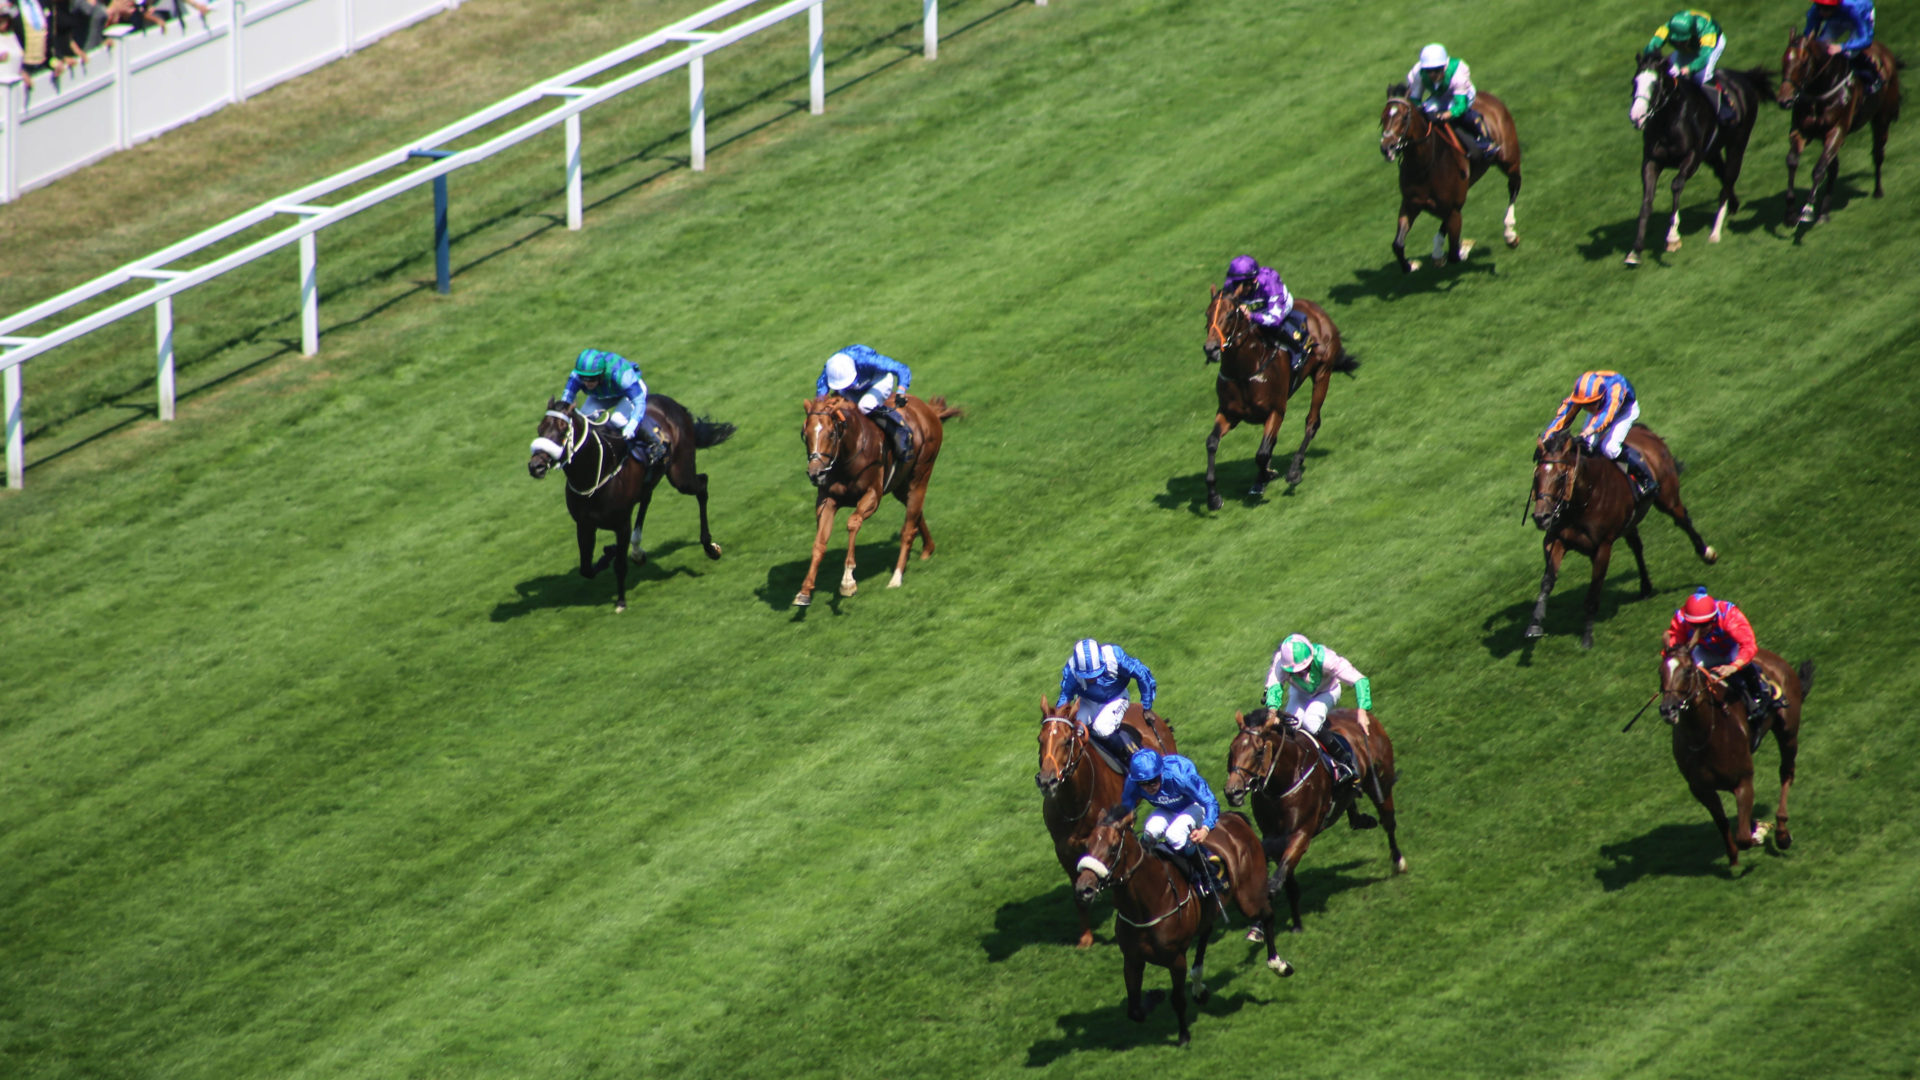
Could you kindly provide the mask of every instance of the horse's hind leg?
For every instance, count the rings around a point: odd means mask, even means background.
[[[1776,746],[1781,756],[1779,769],[1780,791],[1775,823],[1775,841],[1778,848],[1784,851],[1791,846],[1792,838],[1788,828],[1788,797],[1794,781],[1797,758],[1797,724],[1790,728],[1784,718],[1776,718],[1774,730]]]
[[[1722,185],[1720,203],[1709,238],[1709,243],[1717,243],[1721,241],[1724,223],[1729,214],[1738,211],[1740,201],[1735,191],[1735,186],[1742,166],[1745,149],[1745,142],[1728,145],[1724,161],[1717,171]]]
[[[694,454],[690,449],[685,452],[684,460],[676,462],[668,474],[669,483],[681,494],[694,496],[697,500],[701,546],[709,559],[718,560],[722,555],[722,547],[713,541],[710,533],[708,513],[708,474],[694,472],[696,462]],[[636,532],[636,545],[640,538]]]
[[[1407,861],[1396,843],[1397,816],[1392,792],[1393,780],[1382,780],[1378,766],[1369,777],[1368,793],[1378,812],[1380,824],[1388,839],[1390,860],[1395,873],[1406,873],[1408,869]]]
[[[1871,152],[1874,169],[1874,186],[1872,197],[1877,199],[1884,197],[1882,182],[1882,168],[1890,123],[1883,112],[1872,121],[1872,145]],[[1779,846],[1785,847],[1784,843]]]
[[[1405,256],[1406,240],[1414,218],[1419,212],[1403,199],[1397,222],[1397,230],[1392,246],[1396,259],[1404,273],[1416,270],[1419,266],[1418,261],[1409,261]]]
[[[900,549],[895,569],[888,585],[889,589],[901,587],[905,567],[908,561],[914,539],[917,534],[923,537],[923,558],[930,553],[930,537],[924,533],[924,521],[922,511],[925,495],[925,483],[921,481],[910,486],[909,493],[905,500],[905,518],[902,529]]]
[[[1585,605],[1585,625],[1581,640],[1581,647],[1588,650],[1592,647],[1593,633],[1611,554],[1612,541],[1597,546],[1591,556],[1592,576]]]
[[[1196,938],[1196,951],[1190,974],[1190,981],[1192,998],[1197,1003],[1204,1004],[1211,994],[1204,981],[1204,966],[1208,944],[1212,934],[1211,920],[1203,919],[1200,931]]]
[[[1521,185],[1521,173],[1517,166],[1507,173],[1509,192],[1509,204],[1506,210],[1503,225],[1503,233],[1505,242],[1510,249],[1519,247],[1520,239],[1516,229],[1515,205]]]
[[[1455,206],[1446,213],[1441,229],[1436,232],[1434,253],[1436,262],[1443,262],[1448,257],[1457,262],[1464,262],[1471,248],[1471,244],[1462,242],[1463,216],[1461,207]],[[1442,245],[1443,240],[1446,246],[1443,253]]]
[[[1184,951],[1172,958],[1168,965],[1172,983],[1170,994],[1179,1029],[1177,1045],[1183,1047],[1188,1046],[1191,1040],[1187,996],[1187,964]]]
[[[617,591],[615,612],[620,613],[626,610],[626,587],[629,562],[628,555],[628,546],[633,537],[631,527],[623,518],[620,523],[621,527],[616,529],[615,543],[610,550],[613,558]]]
[[[643,529],[649,506],[658,482],[657,477],[649,477],[642,482],[640,497],[636,505],[630,543],[626,546],[632,563],[635,567],[645,565],[647,558],[643,545]]]
[[[1718,561],[1718,553],[1712,546],[1706,543],[1691,521],[1690,516],[1676,491],[1669,492],[1671,488],[1677,488],[1677,481],[1670,484],[1664,478],[1656,503],[1659,509],[1670,517],[1686,534],[1693,545],[1697,556],[1710,565]]]
[[[1653,596],[1654,590],[1645,561],[1641,538],[1636,525],[1629,525],[1623,534],[1635,558],[1640,578],[1641,598]]]
[[[1730,867],[1737,867],[1740,847],[1735,842],[1732,823],[1728,820],[1719,792],[1710,786],[1701,786],[1690,782],[1690,789],[1695,798],[1708,810],[1713,821],[1721,836],[1729,862]]]
[[[1212,430],[1206,440],[1207,460],[1205,479],[1207,490],[1209,510],[1217,511],[1223,507],[1223,501],[1217,490],[1216,477],[1216,459],[1218,446],[1223,435],[1235,425],[1222,413],[1217,413]]]
[[[1286,478],[1290,490],[1302,480],[1304,457],[1308,447],[1320,427],[1321,408],[1328,390],[1331,376],[1331,358],[1326,365],[1315,377],[1302,442],[1293,457]]]
[[[1256,473],[1255,483],[1249,490],[1248,495],[1255,497],[1263,496],[1268,483],[1279,475],[1270,466],[1279,427],[1284,419],[1284,403],[1268,414],[1263,426],[1262,435],[1255,457]]]
[[[1785,159],[1787,174],[1787,184],[1785,196],[1785,224],[1792,227],[1800,221],[1802,208],[1795,205],[1795,186],[1797,170],[1806,138],[1795,128],[1789,132],[1789,149]]]

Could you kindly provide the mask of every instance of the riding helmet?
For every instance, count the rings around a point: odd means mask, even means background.
[[[1296,633],[1288,636],[1280,644],[1277,650],[1281,668],[1290,673],[1298,673],[1307,669],[1311,664],[1313,653],[1313,647],[1310,641],[1302,635]]]
[[[1253,279],[1257,274],[1260,268],[1257,260],[1252,255],[1241,255],[1233,258],[1230,262],[1226,277],[1229,282],[1234,282]]]
[[[1717,605],[1705,588],[1701,587],[1685,601],[1678,613],[1682,620],[1691,623],[1705,623],[1713,620],[1717,614]]]
[[[1424,69],[1443,68],[1449,64],[1451,59],[1445,47],[1439,43],[1431,43],[1423,48],[1419,56],[1418,66]]]
[[[1668,24],[1669,41],[1693,41],[1693,22],[1689,12],[1683,11],[1672,16]]]
[[[574,368],[574,375],[582,378],[605,376],[613,360],[617,358],[616,354],[594,348],[586,348],[579,353]]]
[[[846,352],[836,352],[827,362],[825,369],[826,380],[829,388],[835,391],[843,391],[853,384],[857,377],[857,368],[852,358]]]
[[[1128,779],[1133,782],[1141,784],[1158,781],[1162,778],[1163,766],[1162,755],[1150,748],[1144,748],[1135,752],[1129,760]]]
[[[1106,652],[1097,640],[1089,638],[1079,640],[1074,646],[1069,663],[1069,672],[1083,681],[1092,679],[1105,672],[1108,668]]]
[[[1582,404],[1601,400],[1604,394],[1605,379],[1615,373],[1611,372],[1588,372],[1578,378],[1573,392],[1570,396],[1573,401]]]

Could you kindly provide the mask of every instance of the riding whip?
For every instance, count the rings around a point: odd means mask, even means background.
[[[1657,691],[1640,708],[1621,730],[1622,733],[1627,732],[1637,721],[1645,711],[1660,695],[1662,691]]]

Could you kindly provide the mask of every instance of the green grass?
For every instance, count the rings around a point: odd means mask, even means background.
[[[1915,784],[1916,394],[1920,149],[1897,127],[1879,202],[1855,147],[1832,224],[1799,236],[1781,226],[1782,118],[1765,115],[1726,242],[1709,246],[1710,184],[1690,187],[1687,246],[1632,273],[1618,266],[1638,200],[1625,59],[1658,15],[1629,4],[951,3],[939,62],[920,63],[902,5],[857,0],[826,117],[788,116],[793,58],[769,48],[712,68],[713,106],[774,94],[715,127],[707,176],[676,169],[679,86],[600,124],[587,230],[559,229],[558,141],[455,178],[456,288],[432,296],[422,206],[391,207],[323,237],[323,353],[297,357],[291,255],[179,305],[185,397],[172,425],[125,415],[148,400],[146,326],[28,367],[29,486],[0,507],[0,1076],[16,1077],[1242,1075],[1912,1077],[1920,1054],[1920,834],[1903,804]],[[1170,1013],[1128,1023],[1111,935],[1083,954],[1031,784],[1037,712],[1073,637],[1117,639],[1153,665],[1185,750],[1219,783],[1234,710],[1252,699],[1273,642],[1294,628],[1331,642],[1368,672],[1399,752],[1406,877],[1389,877],[1380,836],[1328,833],[1303,863],[1308,932],[1281,944],[1301,974],[1276,981],[1230,936],[1215,951],[1191,1049],[1174,1051]],[[1653,720],[1617,729],[1651,689],[1658,631],[1695,582],[1740,601],[1770,648],[1821,665],[1807,713],[1791,853],[1753,853],[1731,875]],[[741,429],[705,455],[721,563],[699,554],[690,501],[661,495],[627,615],[611,614],[611,582],[579,580],[557,481],[525,478],[525,445],[572,352],[592,342],[638,358],[655,388]],[[1539,573],[1539,533],[1518,521],[1532,437],[1579,371],[1621,368],[1682,460],[1687,503],[1723,561],[1705,569],[1663,521],[1646,533],[1658,598],[1640,603],[1622,551],[1590,653],[1576,646],[1586,562],[1572,559],[1537,646],[1519,638]],[[912,362],[918,387],[960,403],[926,508],[941,550],[886,591],[899,509],[884,508],[861,542],[862,593],[791,612],[812,531],[795,407],[827,353],[857,339]],[[1325,302],[1365,366],[1336,383],[1298,491],[1206,514],[1199,482],[1213,377],[1200,363],[1204,290],[1239,250],[1274,259],[1300,294]],[[1374,131],[1380,91],[1436,33],[1512,106],[1527,150],[1518,252],[1501,249],[1492,187],[1468,206],[1468,265],[1403,279],[1389,262],[1394,188]],[[154,218],[150,233],[57,241],[93,177],[132,185],[173,136],[0,209],[10,240],[57,253],[47,288],[0,279],[7,311],[169,241],[206,222],[364,155],[342,143]],[[680,12],[576,3],[553,8],[555,51],[512,50],[497,87],[470,76],[532,31],[501,3],[475,2],[382,44],[463,72],[453,116]],[[258,103],[315,125],[380,58],[376,48]],[[1733,66],[1773,65],[1774,5],[1727,3]],[[1245,489],[1255,436],[1237,431],[1222,446],[1227,491]],[[1881,37],[1920,54],[1920,22],[1890,7]],[[375,150],[446,118],[424,109],[393,132],[366,118]]]

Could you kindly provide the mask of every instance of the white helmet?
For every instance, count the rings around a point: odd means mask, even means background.
[[[1433,43],[1424,47],[1419,54],[1418,66],[1422,68],[1444,68],[1449,64],[1450,58],[1445,47],[1439,43]]]
[[[837,352],[826,362],[825,373],[828,387],[836,392],[845,390],[854,383],[857,377],[857,372],[854,360],[844,352]]]

